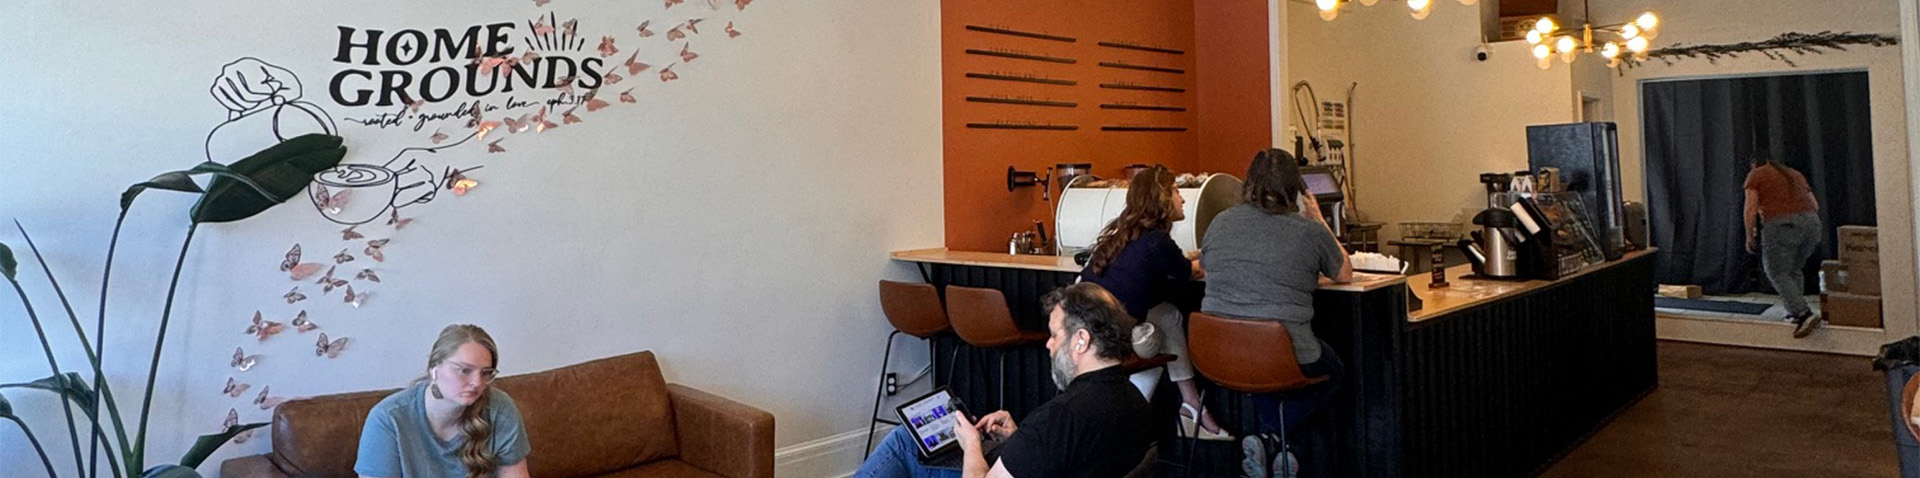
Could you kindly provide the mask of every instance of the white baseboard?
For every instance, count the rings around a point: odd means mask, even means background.
[[[1884,330],[1830,325],[1824,326],[1806,339],[1791,338],[1792,325],[1785,322],[1768,322],[1752,320],[1704,318],[1657,313],[1656,332],[1658,339],[1736,346],[1866,356],[1876,356],[1879,345],[1893,340]]]
[[[868,429],[861,428],[777,449],[775,453],[776,476],[780,478],[850,478],[862,463],[862,457],[867,450],[862,446],[868,437]],[[890,432],[895,426],[880,423],[874,433],[876,441]]]

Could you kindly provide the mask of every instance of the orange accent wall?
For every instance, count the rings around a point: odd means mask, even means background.
[[[1054,201],[1045,201],[1038,186],[1006,190],[1007,166],[1044,175],[1056,163],[1092,163],[1095,175],[1115,178],[1126,165],[1159,163],[1181,172],[1245,170],[1244,158],[1235,167],[1207,166],[1198,159],[1217,148],[1201,146],[1206,141],[1228,141],[1219,150],[1245,149],[1229,156],[1250,158],[1256,148],[1241,148],[1243,132],[1256,131],[1261,148],[1268,142],[1266,0],[942,0],[942,70],[944,204],[947,248],[966,251],[1005,251],[1010,233],[1031,228],[1035,220],[1045,223],[1051,236]],[[1077,126],[1070,131],[968,128],[968,124],[1000,122]],[[1067,85],[971,78],[968,73],[1024,76],[1076,82]],[[1026,105],[968,101],[968,96],[1071,103],[1071,107]],[[1071,42],[969,30],[968,25],[1073,38]],[[1074,60],[1072,64],[967,53],[969,49]],[[1126,132],[1101,130],[1103,126],[1157,126],[1186,128],[1181,131]],[[1100,42],[1119,42],[1182,51],[1178,54],[1107,47]],[[1101,88],[1116,83],[1178,88],[1181,92]],[[1179,112],[1102,107],[1103,103],[1185,108]],[[1176,70],[1180,73],[1101,66],[1102,61]],[[1248,32],[1201,31],[1197,27],[1241,28],[1243,24],[1258,24]],[[1230,73],[1215,77],[1201,71],[1210,63]],[[1205,45],[1221,50],[1215,54],[1195,50]],[[1256,70],[1254,84],[1238,85]],[[1204,93],[1210,83],[1221,92]],[[1233,116],[1213,119],[1214,111]]]
[[[1271,110],[1278,106],[1271,97],[1268,20],[1269,10],[1265,0],[1194,0],[1198,107],[1200,111],[1195,168],[1203,171],[1226,172],[1241,178],[1256,152],[1274,145]]]

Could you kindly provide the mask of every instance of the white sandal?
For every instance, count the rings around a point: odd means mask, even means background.
[[[1232,441],[1233,437],[1223,430],[1216,432],[1209,431],[1199,424],[1200,411],[1190,404],[1182,403],[1179,415],[1182,436],[1208,441]]]

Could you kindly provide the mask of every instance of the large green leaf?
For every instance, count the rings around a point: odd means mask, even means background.
[[[189,468],[196,468],[201,464],[215,451],[226,444],[234,437],[241,433],[268,425],[268,423],[262,422],[232,426],[220,433],[200,436],[189,450],[180,460],[180,465]]]
[[[130,207],[139,194],[148,189],[158,189],[194,193],[201,193],[205,191],[195,183],[186,171],[172,171],[158,175],[147,181],[130,186],[121,196],[120,206],[123,212]]]
[[[180,465],[159,465],[142,472],[138,478],[201,478],[201,475],[193,468]]]
[[[310,134],[289,139],[228,166],[233,174],[250,180],[253,184],[246,184],[235,177],[223,174],[216,175],[210,182],[199,202],[192,208],[191,217],[194,223],[229,222],[248,218],[296,196],[308,186],[315,174],[336,167],[347,153],[339,136]]]
[[[3,394],[0,394],[0,418],[13,417],[13,410],[10,403]]]
[[[98,401],[98,396],[78,373],[72,372],[67,372],[26,383],[0,384],[0,389],[11,388],[22,388],[44,390],[59,394],[64,398],[73,402],[91,419],[97,415],[96,408]]]
[[[14,280],[16,277],[18,263],[11,249],[3,243],[0,243],[0,274],[2,274],[9,280]]]

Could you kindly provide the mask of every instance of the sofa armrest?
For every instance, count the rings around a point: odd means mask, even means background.
[[[730,478],[774,478],[774,416],[766,411],[679,384],[668,384],[676,428],[681,460],[696,467]]]
[[[221,463],[220,476],[224,478],[289,478],[289,476],[278,469],[265,454],[232,458]]]

